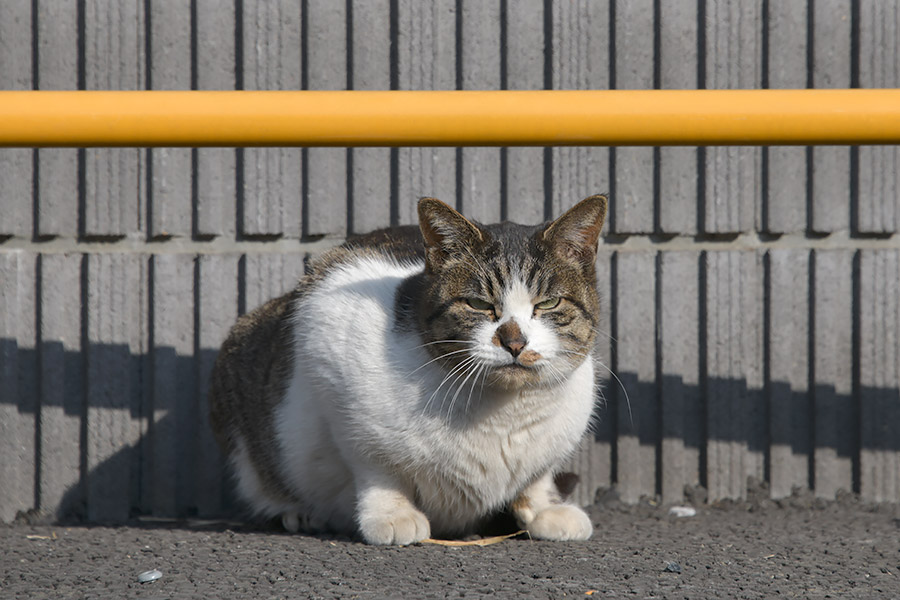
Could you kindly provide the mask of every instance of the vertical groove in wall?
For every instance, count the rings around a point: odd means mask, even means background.
[[[88,457],[88,413],[90,402],[90,389],[88,383],[89,367],[87,353],[89,338],[88,320],[89,316],[89,299],[90,263],[88,255],[84,254],[79,262],[80,290],[79,288],[80,312],[79,346],[81,357],[80,365],[81,377],[81,401],[78,414],[79,420],[79,476],[76,497],[73,502],[72,516],[87,519],[87,491],[90,475]]]
[[[816,291],[817,287],[816,276],[816,253],[810,250],[807,281],[808,288],[807,349],[808,364],[807,369],[807,381],[808,399],[806,409],[806,415],[809,432],[807,468],[807,475],[808,487],[812,490],[816,490],[816,475],[815,450],[817,446],[816,437],[817,426],[816,419],[816,372],[815,367],[817,359],[816,352]]]
[[[627,402],[627,393],[620,378],[617,379],[619,370],[618,365],[619,316],[618,287],[619,252],[610,254],[609,281],[610,281],[609,294],[610,336],[611,340],[610,357],[608,365],[611,378],[616,380],[617,386],[612,388],[614,392],[609,395],[607,407],[608,419],[612,426],[612,437],[610,447],[610,483],[618,486],[620,477],[619,470],[619,441],[622,434],[620,413],[623,404]]]
[[[662,89],[662,78],[661,74],[662,68],[661,60],[662,46],[662,13],[661,0],[653,0],[653,45],[652,66],[653,70],[652,81],[652,89]],[[662,233],[661,216],[661,199],[660,192],[661,164],[661,147],[653,147],[651,161],[653,170],[651,184],[652,195],[651,218],[650,230],[655,234]]]
[[[39,7],[38,0],[31,0],[30,14],[31,46],[31,56],[32,90],[40,90],[40,45],[39,22]],[[40,207],[42,203],[40,192],[40,162],[38,149],[33,149],[31,153],[32,167],[31,191],[32,197],[31,233],[32,239],[39,239],[41,232]],[[35,505],[39,505],[37,499],[39,495],[37,491]],[[41,439],[36,435],[37,440]]]
[[[42,459],[43,445],[43,423],[46,416],[44,412],[44,380],[43,373],[45,367],[43,353],[44,343],[41,324],[43,320],[43,256],[37,255],[35,263],[34,293],[35,297],[34,321],[35,335],[35,369],[37,376],[34,383],[35,403],[35,419],[32,445],[34,449],[32,458],[34,466],[33,491],[33,506],[39,509],[43,506],[41,484],[44,474],[43,469],[44,463]]]
[[[141,408],[141,416],[146,425],[143,442],[139,445],[141,460],[141,471],[139,477],[137,503],[142,513],[161,514],[156,498],[158,494],[156,483],[164,490],[169,490],[174,483],[173,472],[163,472],[160,468],[163,462],[154,451],[158,445],[172,444],[172,439],[164,439],[157,442],[164,434],[157,422],[156,416],[158,392],[156,388],[158,380],[154,375],[157,361],[157,329],[156,325],[157,305],[157,256],[150,256],[147,266],[147,292],[149,300],[147,308],[147,338],[150,351],[144,363],[152,376],[144,378],[145,383],[143,387],[145,394]],[[169,506],[169,514],[174,514],[174,507]],[[163,398],[159,403],[168,409]]]
[[[656,435],[654,441],[654,478],[652,496],[657,497],[662,497],[663,489],[663,442],[667,424],[664,417],[663,406],[663,378],[661,332],[662,309],[662,254],[657,252],[654,257],[653,276],[654,283],[653,294],[653,369],[652,373],[654,402],[652,413]]]
[[[700,420],[702,433],[699,454],[700,469],[699,478],[700,485],[709,489],[709,462],[706,442],[709,434],[708,420],[709,410],[708,383],[709,379],[708,356],[708,300],[708,276],[707,259],[708,251],[700,251],[698,255],[698,300],[697,304],[698,314],[698,356],[700,412],[701,416]]]
[[[761,323],[762,335],[762,392],[764,405],[767,440],[765,445],[763,466],[764,472],[763,481],[770,482],[770,492],[773,497],[777,496],[772,485],[773,464],[776,460],[772,447],[776,437],[776,428],[783,423],[776,421],[775,416],[778,412],[775,402],[773,390],[771,356],[772,318],[771,312],[772,290],[771,286],[772,274],[772,252],[766,252],[762,257],[762,319]]]
[[[454,23],[454,90],[464,90],[464,65],[463,58],[464,36],[463,15],[465,0],[455,0]],[[464,185],[463,158],[463,148],[457,147],[455,151],[454,173],[455,181],[455,196],[452,203],[456,210],[461,212],[465,212],[463,190]]]
[[[707,89],[707,33],[706,29],[707,17],[707,0],[697,0],[697,52],[696,75],[696,89]],[[696,232],[703,232],[707,231],[707,193],[706,170],[707,154],[706,147],[698,147],[697,152],[697,177]]]
[[[619,150],[617,147],[609,147],[608,152],[609,186],[608,185],[610,201],[606,227],[610,233],[618,232],[617,221],[619,192],[616,175],[616,157]],[[616,11],[616,2],[611,0],[608,5],[608,29],[609,33],[608,40],[608,89],[617,89],[617,71],[616,59],[617,53],[616,40],[617,34]]]
[[[310,204],[309,183],[309,157],[307,148],[302,148],[298,150],[300,165],[300,179],[299,186],[300,196],[299,200],[300,206],[300,239],[309,239]],[[308,51],[309,25],[306,18],[309,13],[308,0],[300,0],[301,20],[299,26],[299,88],[303,90],[309,90],[309,55]],[[254,307],[246,307],[250,310]]]
[[[345,29],[346,35],[345,70],[345,90],[354,90],[354,64],[356,33],[354,26],[353,0],[345,0]],[[349,235],[355,231],[354,217],[355,213],[354,204],[356,200],[354,181],[354,149],[348,147],[345,151],[346,179],[345,184],[346,198],[344,232]]]
[[[389,9],[390,13],[389,34],[389,64],[390,90],[399,90],[399,21],[400,13],[398,0],[390,0]],[[389,197],[387,201],[389,205],[389,226],[395,226],[399,224],[399,151],[395,148],[390,148]]]
[[[190,153],[190,165],[189,169],[190,177],[190,236],[192,240],[209,239],[209,236],[202,234],[199,221],[199,154],[197,148],[191,148]],[[199,90],[198,35],[198,0],[189,0],[189,52],[190,56],[189,63],[190,90]]]
[[[770,0],[762,0],[761,10],[762,16],[761,51],[761,77],[760,88],[769,90],[771,86],[770,75],[770,52],[772,21]],[[770,147],[764,145],[760,152],[760,173],[761,187],[760,210],[758,229],[768,231],[772,223],[770,216],[770,193],[769,188],[770,180],[769,169]]]
[[[210,458],[209,446],[203,443],[210,438],[211,427],[208,418],[209,409],[207,397],[208,388],[206,381],[210,375],[208,363],[203,354],[205,340],[201,334],[202,321],[201,304],[201,256],[195,256],[192,261],[190,290],[191,294],[192,312],[190,316],[190,354],[193,358],[188,367],[192,384],[188,401],[193,404],[196,411],[196,431],[185,431],[186,437],[192,448],[194,459],[193,466],[195,475],[190,484],[190,498],[185,513],[191,515],[218,513],[222,509],[215,500],[216,494],[222,487],[216,481],[223,475]],[[192,424],[187,424],[189,430]]]
[[[507,0],[499,0],[499,68],[498,89],[509,90],[508,72],[509,66],[509,21],[508,4]],[[508,179],[508,161],[509,147],[500,147],[498,151],[499,196],[498,203],[499,222],[508,220],[509,202],[508,196],[509,192]]]
[[[858,249],[851,258],[851,333],[850,401],[853,426],[849,432],[847,444],[852,450],[851,467],[852,491],[858,493],[862,491],[862,455],[864,451],[862,444],[863,436],[862,429],[869,423],[864,423],[863,416],[861,380],[862,366],[861,356],[862,336],[861,326],[864,315],[862,295],[863,277],[863,256],[870,258],[872,254]],[[878,325],[868,332],[866,343],[877,347],[876,337],[890,325],[885,322],[883,311],[885,305],[870,297],[872,303],[867,306],[866,316],[871,318],[873,312],[882,318],[876,318]],[[869,271],[866,281],[867,286],[875,287],[884,281],[878,281],[878,274]],[[868,367],[878,364],[880,357],[869,355]],[[895,368],[896,361],[893,365],[877,365],[883,368]],[[880,414],[877,419],[889,418],[887,414]],[[888,297],[884,303],[892,301]]]
[[[554,3],[550,0],[544,0],[543,11],[543,79],[541,89],[549,90],[554,88],[554,48],[556,42],[554,38]],[[548,147],[543,149],[543,221],[550,220],[553,215],[554,200],[553,191],[553,177],[554,169],[552,148]]]

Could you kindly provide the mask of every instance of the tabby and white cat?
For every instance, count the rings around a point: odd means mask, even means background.
[[[322,255],[293,291],[240,318],[223,345],[214,369],[210,394],[211,420],[218,439],[235,471],[238,493],[258,515],[279,516],[288,530],[357,532],[368,543],[406,545],[436,535],[453,536],[468,533],[499,510],[509,510],[535,539],[586,540],[593,530],[585,511],[562,500],[554,484],[553,474],[572,453],[587,429],[597,392],[592,354],[599,311],[594,262],[608,201],[601,195],[585,199],[553,222],[537,226],[476,224],[437,199],[425,198],[418,203],[420,227],[397,227],[362,236]]]

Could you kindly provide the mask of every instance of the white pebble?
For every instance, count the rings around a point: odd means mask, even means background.
[[[696,516],[697,512],[695,508],[688,506],[672,506],[669,510],[669,514],[673,516],[681,518],[686,517],[691,517]]]
[[[154,569],[149,571],[144,572],[138,575],[138,581],[141,583],[146,583],[154,581],[159,579],[162,577],[162,573],[158,569]]]

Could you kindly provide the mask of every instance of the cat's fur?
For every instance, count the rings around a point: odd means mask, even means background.
[[[235,470],[239,495],[259,514],[281,517],[287,529],[356,531],[370,544],[410,544],[435,534],[457,535],[469,532],[491,514],[507,508],[533,537],[553,540],[586,539],[593,531],[586,513],[561,499],[552,478],[586,431],[595,400],[595,372],[591,356],[599,311],[594,266],[597,244],[607,205],[605,197],[595,196],[582,201],[553,223],[532,227],[506,223],[484,226],[472,222],[438,200],[426,198],[419,202],[420,227],[398,227],[362,236],[322,255],[293,291],[240,318],[222,348],[213,372],[210,397],[212,428]]]

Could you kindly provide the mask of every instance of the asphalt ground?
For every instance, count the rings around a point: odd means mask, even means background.
[[[588,510],[597,529],[588,542],[539,542],[520,536],[489,545],[450,546],[423,544],[406,547],[371,547],[352,539],[289,534],[272,525],[219,521],[135,521],[126,526],[32,525],[26,517],[0,528],[0,598],[483,598],[857,598],[900,599],[900,505],[866,505],[850,494],[828,503],[801,494],[783,501],[761,500],[700,506],[696,516],[678,518],[649,502],[627,507],[611,496]],[[147,583],[139,583],[140,574],[156,569],[162,577]]]

